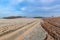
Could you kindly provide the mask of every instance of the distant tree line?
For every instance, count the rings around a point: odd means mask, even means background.
[[[45,18],[43,17],[32,17],[35,18]]]
[[[6,17],[3,17],[3,19],[10,19],[21,18],[30,18],[30,17],[22,16],[10,16]],[[38,16],[39,17],[31,17],[32,18],[44,18],[46,17],[42,17]]]
[[[8,17],[3,17],[3,19],[10,19],[21,18],[26,18],[26,16],[10,16]]]

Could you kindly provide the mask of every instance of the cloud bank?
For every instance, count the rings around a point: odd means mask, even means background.
[[[1,17],[6,16],[18,15],[25,16],[54,16],[52,15],[56,16],[59,16],[60,14],[60,0],[0,0],[0,15]]]

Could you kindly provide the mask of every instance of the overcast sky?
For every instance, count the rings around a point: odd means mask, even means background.
[[[17,16],[19,15],[22,16],[60,16],[60,0],[0,0],[0,17],[9,16],[15,16],[13,15]]]

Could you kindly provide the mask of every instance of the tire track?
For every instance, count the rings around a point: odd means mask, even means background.
[[[18,36],[15,40],[23,40],[23,39],[26,34],[26,38],[28,33],[29,34],[37,25],[37,23],[34,25],[29,29],[22,34]]]
[[[4,30],[2,30],[2,32],[0,33],[0,37],[6,35],[7,34],[15,31],[17,30],[24,27],[24,26],[28,25],[36,21],[36,20],[33,21],[32,22],[28,22],[28,23],[21,25],[20,26],[18,25],[18,28],[15,28],[15,29],[11,29],[10,30],[8,29],[8,30],[5,30],[7,27],[2,27],[2,29],[4,29]],[[9,27],[14,27],[15,25],[14,26],[9,26]],[[1,29],[1,28],[0,29]]]
[[[15,40],[44,40],[45,37],[47,33],[44,31],[40,25],[40,22],[36,22],[38,23],[36,24],[32,27],[26,31],[22,34],[18,36]]]
[[[19,27],[19,29],[14,31],[14,32],[7,34],[1,37],[0,36],[0,40],[11,40],[15,39],[18,35],[20,35],[30,28],[38,22],[33,21],[35,22],[33,22],[28,24],[24,26],[20,29]]]

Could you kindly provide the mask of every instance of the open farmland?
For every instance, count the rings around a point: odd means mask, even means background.
[[[60,17],[57,17],[53,18],[39,18],[41,19],[37,18],[23,18],[9,19],[0,19],[0,40],[60,40]]]
[[[0,40],[44,40],[46,38],[47,32],[42,28],[40,24],[42,23],[40,22],[44,22],[40,19],[30,18],[19,18],[17,19],[0,19]]]
[[[44,23],[42,23],[42,26],[48,33],[53,39],[54,40],[60,40],[60,17],[56,17],[52,18],[43,18]],[[48,35],[46,39],[46,40],[50,40],[48,38]]]

